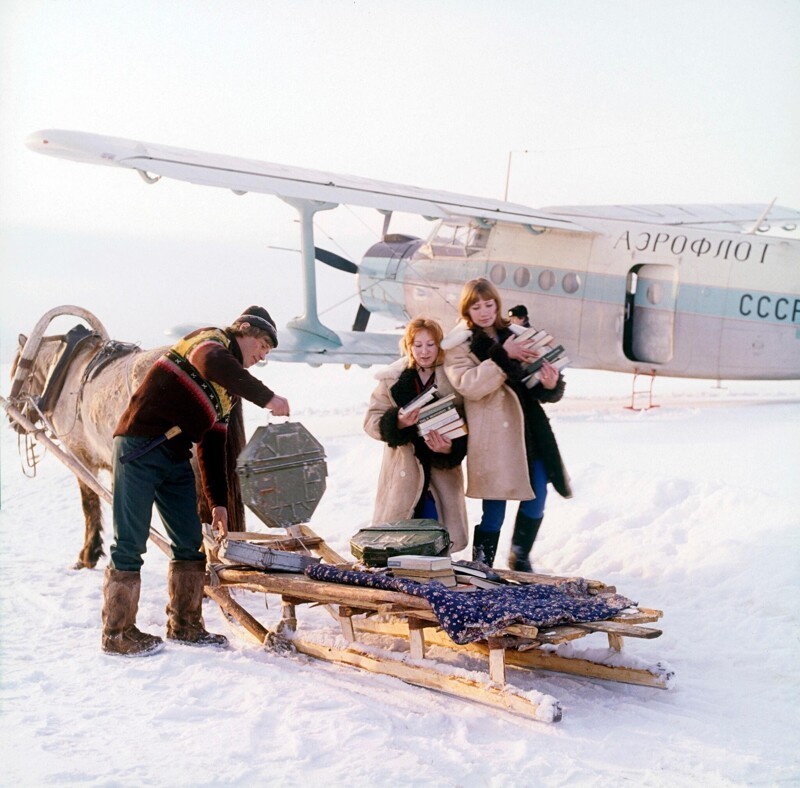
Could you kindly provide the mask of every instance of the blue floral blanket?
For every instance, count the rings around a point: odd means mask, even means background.
[[[611,618],[626,608],[634,606],[635,602],[618,594],[602,595],[589,595],[585,583],[569,579],[557,585],[529,584],[501,586],[496,589],[481,589],[469,592],[454,591],[437,582],[425,584],[402,578],[394,578],[384,574],[338,569],[328,565],[319,564],[305,568],[306,575],[315,580],[363,586],[401,592],[426,599],[437,617],[442,627],[454,642],[461,645],[500,633],[505,628],[514,624],[530,625],[542,628],[562,624],[597,621]]]

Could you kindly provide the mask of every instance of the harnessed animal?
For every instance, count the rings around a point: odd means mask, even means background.
[[[103,471],[110,472],[114,429],[132,394],[141,383],[150,367],[168,348],[142,350],[138,346],[109,340],[98,322],[100,330],[90,331],[80,326],[63,335],[33,337],[36,347],[31,351],[28,338],[20,334],[20,349],[12,365],[11,375],[13,383],[9,399],[18,411],[36,427],[36,431],[26,430],[13,423],[25,445],[25,461],[34,474],[38,460],[35,449],[37,431],[42,430],[95,478]],[[103,553],[103,514],[99,494],[78,477],[78,481],[85,524],[84,541],[74,568],[94,568]],[[229,530],[244,530],[244,512],[235,467],[236,459],[245,442],[241,402],[233,408],[228,432],[227,451]],[[199,484],[199,472],[193,458],[198,487],[198,512],[203,522],[210,522],[210,513]]]

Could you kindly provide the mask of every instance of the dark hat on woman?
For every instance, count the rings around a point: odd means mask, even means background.
[[[523,305],[516,305],[508,310],[509,317],[525,318],[528,317],[528,312],[527,308]]]
[[[266,309],[259,306],[253,305],[244,310],[242,314],[234,321],[237,324],[245,322],[258,329],[266,333],[270,338],[273,347],[277,348],[278,344],[277,330],[274,322]]]

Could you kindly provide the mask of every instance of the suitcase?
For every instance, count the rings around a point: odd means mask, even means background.
[[[353,555],[368,566],[375,567],[386,566],[389,557],[408,554],[415,555],[434,556],[447,555],[451,543],[446,529],[437,521],[430,519],[409,519],[367,527],[359,530],[350,540],[350,548]]]

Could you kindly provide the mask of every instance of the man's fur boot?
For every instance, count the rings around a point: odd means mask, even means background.
[[[519,511],[516,518],[511,547],[508,561],[510,569],[520,572],[532,572],[533,568],[530,559],[530,553],[542,522],[543,518],[530,518]]]
[[[480,526],[476,526],[473,533],[473,561],[477,561],[492,567],[494,561],[500,534],[499,532],[487,532],[480,530]]]
[[[174,561],[170,561],[168,577],[169,603],[166,609],[168,618],[167,627],[167,639],[185,644],[199,646],[227,647],[228,641],[225,636],[207,632],[202,618],[202,605],[206,574],[204,561]]]
[[[164,647],[164,642],[160,637],[143,633],[135,627],[141,584],[140,572],[130,571],[120,571],[108,566],[104,576],[104,603],[102,613],[102,649],[105,653],[126,656],[144,656],[156,653]]]

